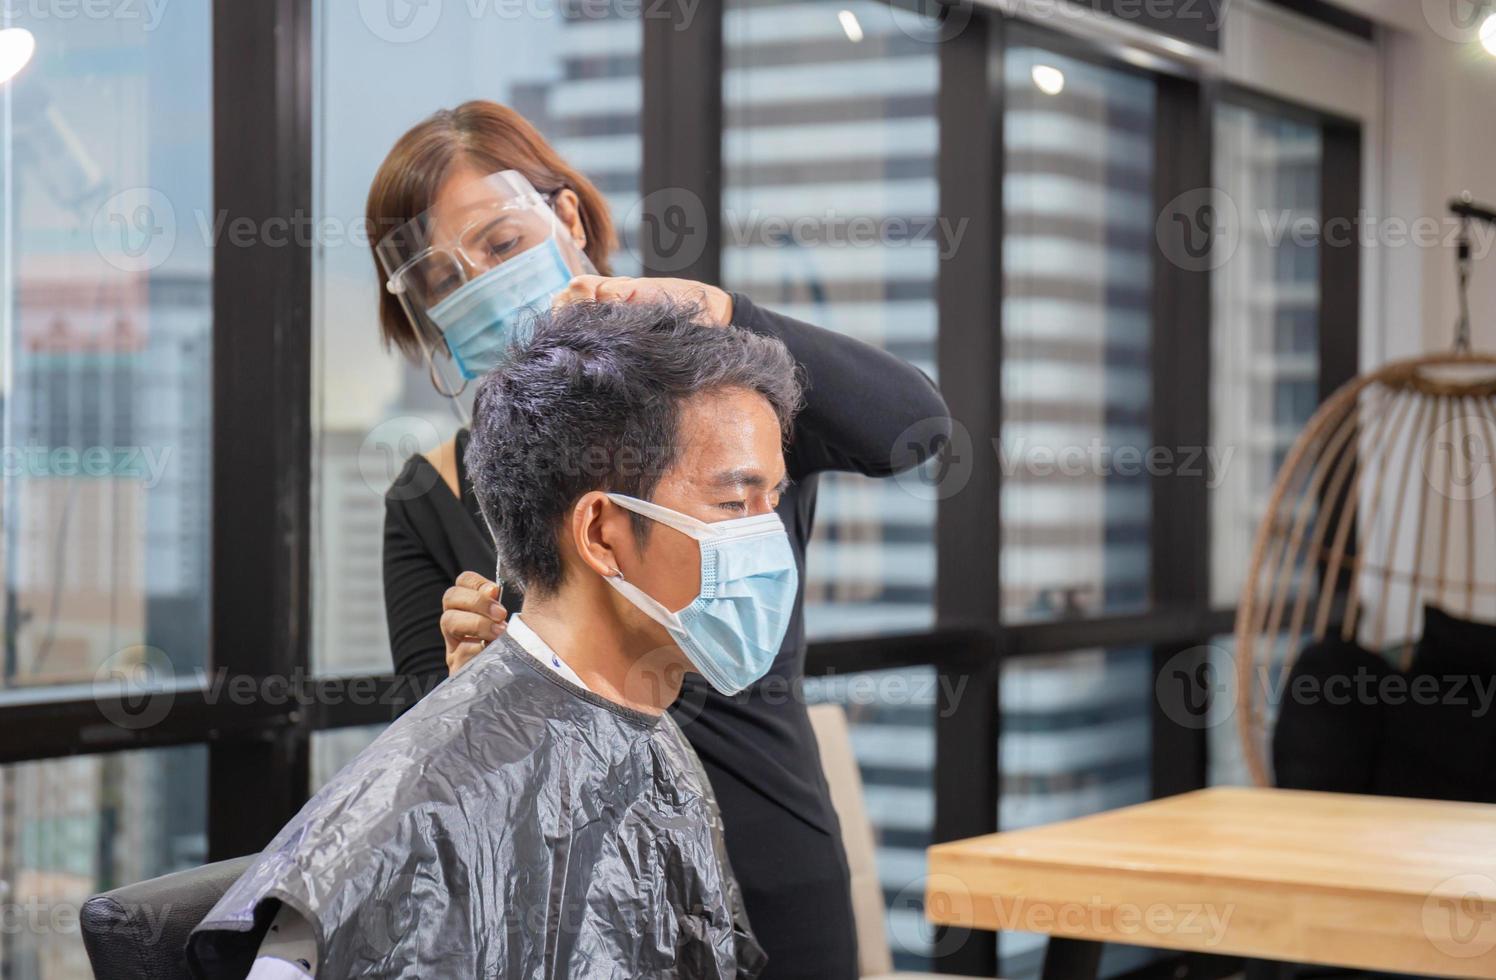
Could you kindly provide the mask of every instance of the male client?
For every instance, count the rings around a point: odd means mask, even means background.
[[[777,339],[698,324],[688,308],[580,304],[553,313],[485,380],[477,398],[468,462],[481,506],[495,532],[503,577],[523,585],[527,603],[504,636],[402,717],[312,799],[214,908],[192,937],[188,957],[202,977],[241,977],[272,962],[320,977],[717,978],[756,976],[765,959],[749,929],[723,846],[719,813],[698,760],[665,709],[676,699],[684,671],[696,670],[725,692],[738,689],[767,670],[786,628],[796,589],[794,558],[774,508],[786,477],[781,445],[801,397],[792,359]],[[287,954],[276,936],[300,932],[302,955]]]

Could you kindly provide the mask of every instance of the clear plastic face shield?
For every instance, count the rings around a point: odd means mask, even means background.
[[[376,253],[387,279],[385,288],[398,297],[427,354],[432,381],[439,392],[455,399],[468,383],[502,362],[509,346],[526,338],[536,315],[545,311],[574,276],[596,274],[593,266],[553,211],[554,195],[542,195],[519,172],[507,170],[462,184],[444,187],[436,205],[389,233],[377,244]],[[439,362],[444,354],[462,380],[454,383]]]

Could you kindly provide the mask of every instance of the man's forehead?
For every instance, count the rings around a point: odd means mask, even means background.
[[[679,442],[675,465],[690,482],[713,487],[773,487],[782,482],[785,472],[779,420],[768,401],[756,392],[736,389],[690,399],[683,405],[678,432]]]

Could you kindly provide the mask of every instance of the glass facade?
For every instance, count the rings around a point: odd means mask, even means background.
[[[459,416],[431,384],[426,364],[411,364],[380,344],[376,307],[383,285],[362,232],[365,202],[375,172],[400,135],[433,112],[479,97],[512,106],[538,127],[563,157],[589,177],[607,197],[624,241],[615,261],[616,274],[635,274],[633,215],[639,186],[642,27],[636,4],[555,4],[544,18],[506,4],[411,7],[411,18],[394,18],[395,6],[325,1],[315,4],[317,48],[314,193],[318,227],[331,230],[314,244],[314,385],[316,450],[313,667],[320,673],[391,670],[380,570],[385,493],[413,453],[430,451],[455,434]],[[449,493],[444,483],[423,492]]]
[[[205,799],[207,753],[201,746],[38,761],[0,767],[0,902],[5,918],[0,933],[0,975],[10,980],[78,980],[92,976],[79,933],[79,911],[83,902],[96,892],[202,864],[206,858]]]
[[[1133,647],[1030,656],[1004,663],[1000,689],[1000,829],[1007,830],[1056,822],[1146,801],[1151,797],[1152,700],[1154,691],[1151,649]],[[999,976],[1034,977],[1039,976],[1046,936],[1008,931],[1000,938]],[[1152,957],[1148,950],[1109,945],[1103,961],[1102,976],[1110,976],[1138,966]]]
[[[98,7],[65,19],[38,5],[4,5],[0,26],[27,28],[37,39],[34,61],[0,90],[0,426],[4,432],[0,476],[0,570],[5,596],[0,608],[0,704],[43,694],[41,687],[88,697],[96,680],[192,675],[207,667],[210,577],[212,248],[215,236],[213,205],[211,25],[208,4],[173,5],[98,16]],[[79,903],[95,891],[204,861],[205,753],[199,748],[70,758],[0,767],[0,898],[7,916],[0,933],[0,975],[10,980],[48,980],[90,976],[76,926]]]
[[[1149,445],[1152,251],[1152,181],[1154,82],[1144,77],[1030,47],[1010,49],[1006,62],[1005,270],[1002,460],[1003,468],[1003,613],[1010,623],[1137,611],[1148,605],[1150,490],[1143,459]]]
[[[1319,286],[1318,251],[1322,141],[1320,127],[1254,108],[1225,104],[1217,109],[1215,121],[1215,182],[1234,206],[1240,233],[1219,236],[1212,283],[1211,443],[1223,461],[1211,497],[1212,600],[1219,606],[1236,604],[1256,529],[1263,515],[1281,462],[1318,405]]]
[[[897,971],[930,970],[930,957],[937,948],[936,930],[924,919],[925,850],[931,843],[934,814],[933,779],[935,748],[934,720],[938,706],[939,680],[933,668],[924,667],[807,679],[806,699],[809,704],[838,704],[846,711],[869,820],[873,827],[878,875],[887,907],[886,920],[890,948]]]
[[[5,580],[3,688],[92,681],[98,669],[133,664],[164,673],[189,673],[204,665],[209,587],[211,282],[212,204],[210,21],[201,6],[164,9],[158,23],[141,18],[14,19],[37,35],[36,59],[0,93],[0,367],[3,371],[3,538],[0,559]]]

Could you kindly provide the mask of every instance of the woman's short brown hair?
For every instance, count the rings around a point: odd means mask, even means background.
[[[590,180],[568,165],[527,119],[508,107],[490,101],[476,100],[434,113],[400,137],[380,167],[370,189],[366,210],[371,243],[430,208],[436,193],[454,169],[466,165],[487,173],[511,169],[520,172],[545,196],[568,188],[577,195],[586,244],[584,250],[600,274],[610,275],[609,258],[617,243],[606,201]],[[421,358],[422,346],[398,299],[383,288],[383,272],[375,261],[380,283],[379,315],[382,340],[411,358]]]

